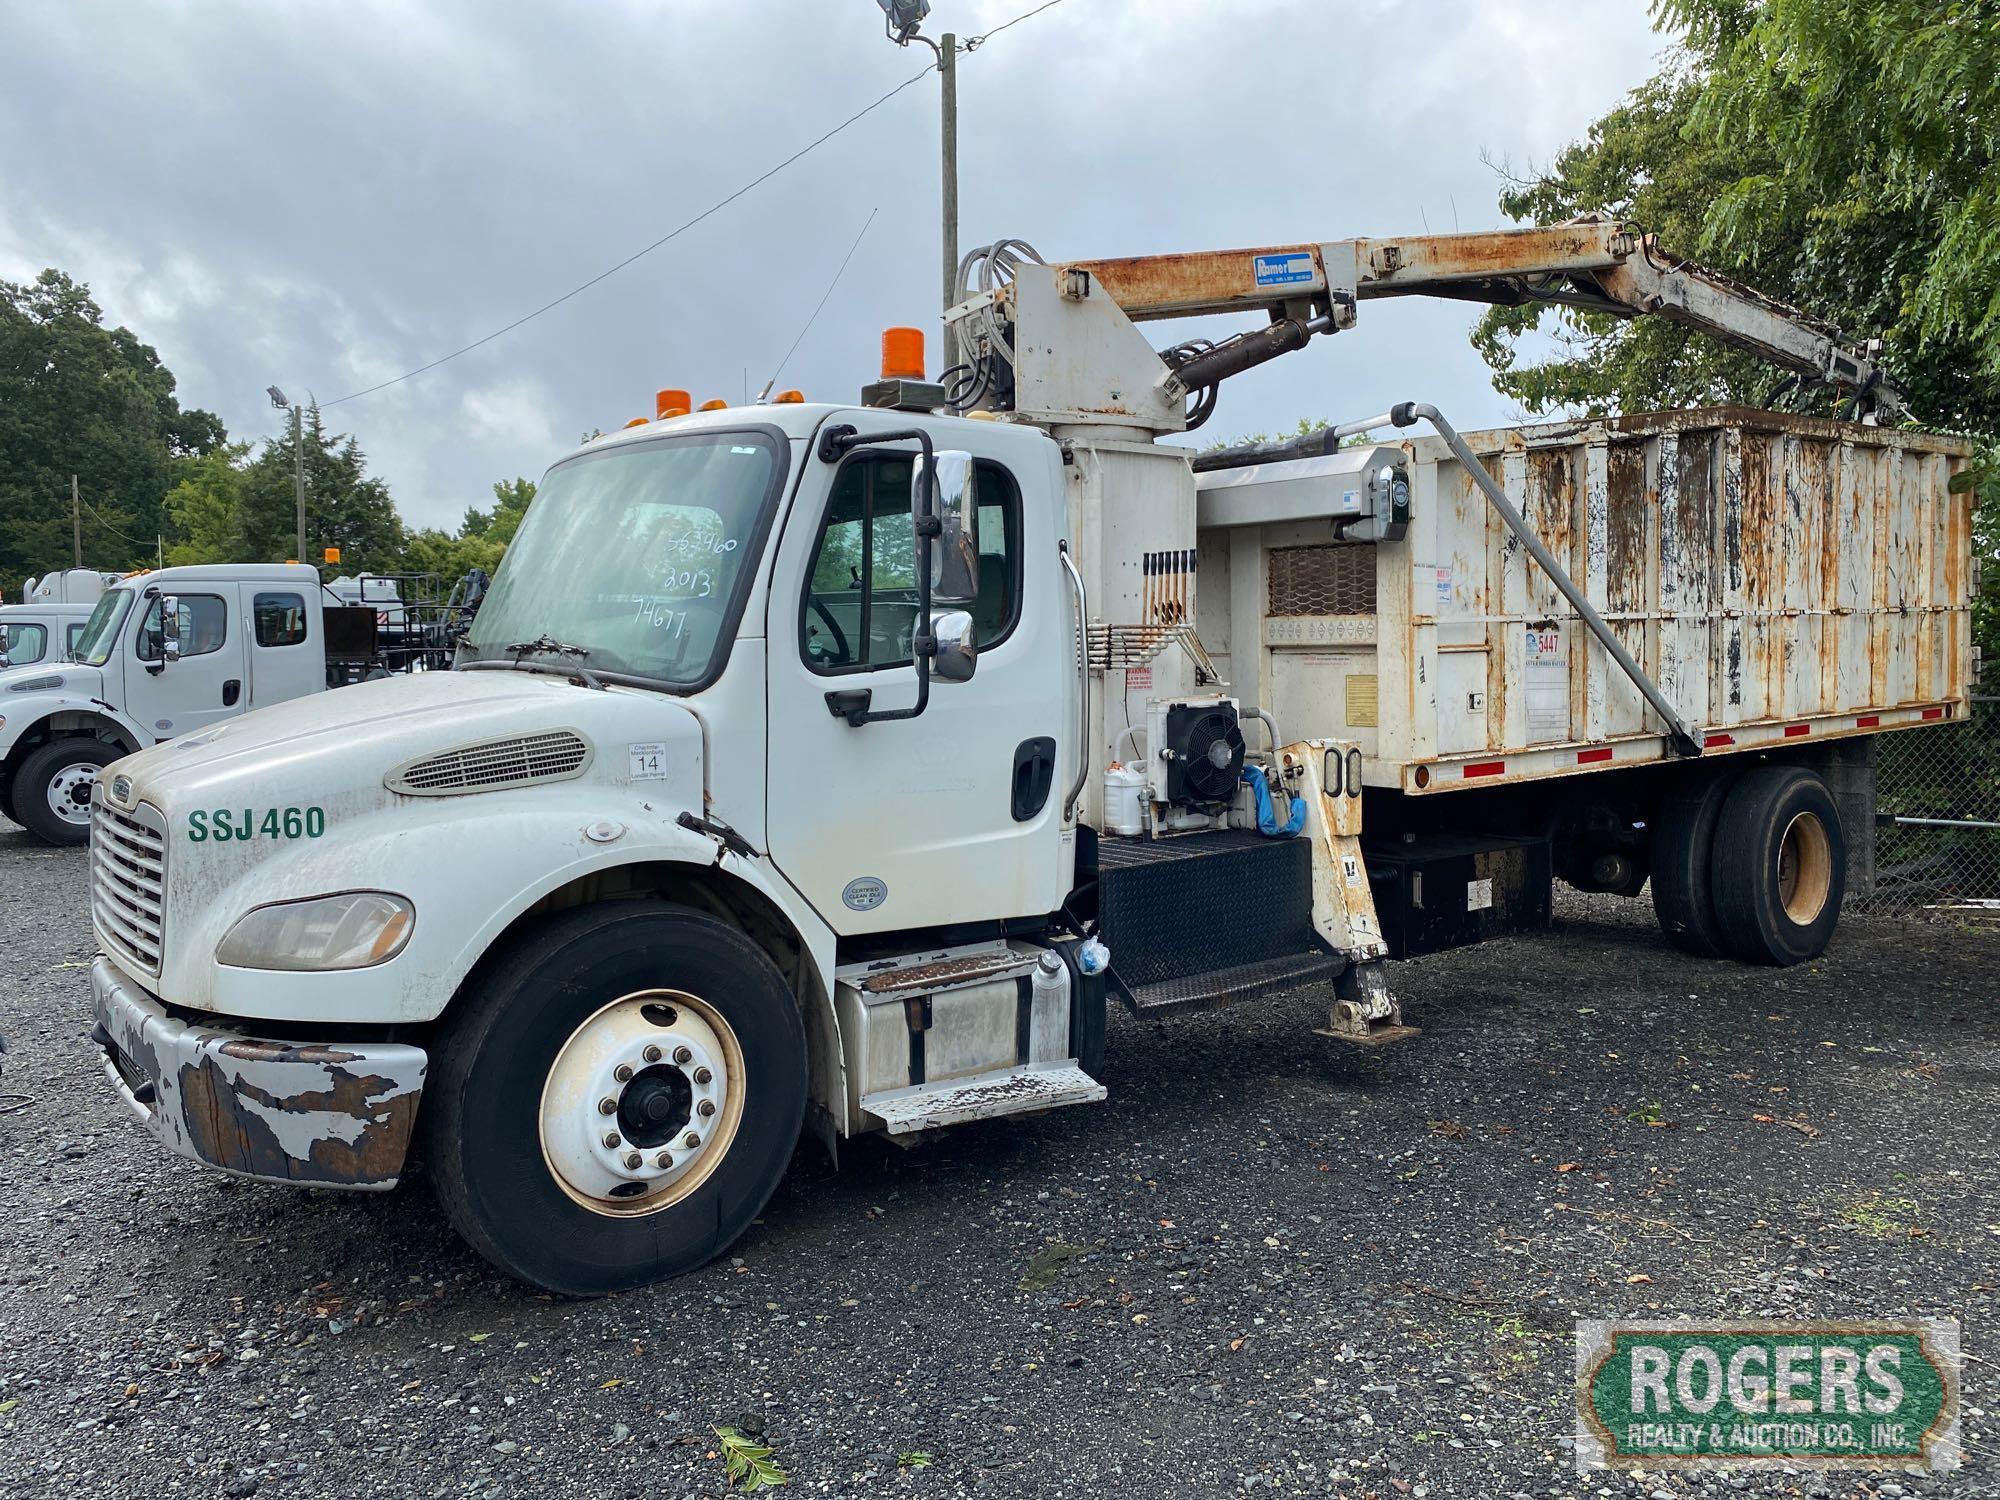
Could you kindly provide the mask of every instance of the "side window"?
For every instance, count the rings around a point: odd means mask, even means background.
[[[831,673],[909,664],[917,619],[916,557],[910,495],[915,463],[911,456],[874,454],[848,461],[837,474],[812,562],[801,613],[800,642],[805,659],[816,672]],[[976,464],[978,546],[981,562],[979,597],[974,607],[975,641],[982,648],[995,645],[1010,632],[1018,614],[1020,507],[1018,488],[1000,466],[983,461]]]
[[[47,629],[39,624],[21,623],[6,625],[8,640],[6,656],[10,665],[21,666],[41,661],[46,653]]]
[[[215,596],[182,594],[176,597],[181,657],[185,658],[212,653],[221,649],[226,637],[226,610],[223,599]],[[142,621],[136,644],[137,654],[142,661],[159,661],[163,655],[161,624],[162,600],[154,599]]]
[[[253,596],[254,637],[258,647],[278,647],[294,645],[304,642],[307,636],[306,609],[303,597],[295,593],[260,592]]]
[[[82,622],[68,625],[66,635],[66,651],[68,655],[74,655],[86,628],[86,624]]]

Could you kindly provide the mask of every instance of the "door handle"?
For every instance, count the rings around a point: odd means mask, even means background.
[[[224,682],[222,692],[222,702],[225,707],[232,707],[236,705],[240,697],[242,684],[240,679],[229,679]]]
[[[1042,736],[1024,740],[1016,749],[1011,783],[1012,815],[1015,822],[1026,822],[1037,816],[1046,804],[1053,783],[1056,765],[1056,741],[1051,737]]]

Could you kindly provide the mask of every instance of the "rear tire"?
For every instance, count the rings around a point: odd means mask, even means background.
[[[558,915],[496,949],[459,996],[437,1048],[421,1108],[430,1177],[449,1220],[475,1249],[510,1276],[553,1291],[589,1297],[634,1287],[696,1268],[735,1242],[762,1209],[789,1164],[801,1127],[808,1082],[804,1022],[788,985],[769,957],[738,929],[703,912],[661,901],[608,903]]]
[[[1710,776],[1670,798],[1661,811],[1654,833],[1651,864],[1652,897],[1658,923],[1670,942],[1691,955],[1712,958],[1724,956],[1727,951],[1716,916],[1710,876],[1716,827],[1724,802],[1742,773],[1727,769]]]
[[[14,818],[40,841],[57,846],[79,846],[88,842],[90,830],[90,801],[98,769],[124,757],[124,750],[94,738],[68,737],[50,741],[27,756],[17,769],[10,787]]]
[[[1819,956],[1831,940],[1844,894],[1846,847],[1835,802],[1821,777],[1797,766],[1767,765],[1747,771],[1728,794],[1716,832],[1710,875],[1718,924],[1727,952],[1746,962],[1790,966]]]

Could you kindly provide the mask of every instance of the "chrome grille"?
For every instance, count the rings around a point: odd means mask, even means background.
[[[163,941],[166,840],[164,822],[156,810],[143,803],[128,814],[106,805],[100,788],[92,813],[90,868],[93,920],[99,939],[112,954],[143,974],[157,977],[160,969]]]
[[[571,730],[536,735],[509,738],[470,745],[419,760],[393,772],[387,780],[389,789],[411,795],[449,795],[567,779],[580,775],[590,761],[590,745]]]

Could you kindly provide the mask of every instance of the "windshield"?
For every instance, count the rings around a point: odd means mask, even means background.
[[[73,659],[92,666],[103,666],[109,659],[115,646],[122,623],[132,599],[131,589],[116,589],[105,593],[98,601],[83,629],[73,651]]]
[[[510,546],[468,636],[472,659],[573,661],[595,672],[626,674],[681,686],[703,686],[720,672],[785,465],[783,439],[773,432],[704,433],[587,453],[550,470]],[[508,648],[539,642],[539,649],[520,654]]]

